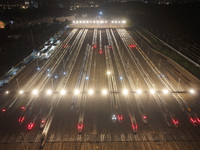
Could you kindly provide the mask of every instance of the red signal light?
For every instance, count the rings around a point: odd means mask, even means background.
[[[78,129],[82,129],[83,128],[83,124],[78,124]]]
[[[173,118],[172,120],[174,124],[179,124],[178,120]]]
[[[200,119],[198,117],[197,119],[198,123],[200,123]]]
[[[98,46],[94,45],[93,44],[93,48],[96,48]]]
[[[26,109],[26,107],[22,106],[21,109],[23,111],[27,110]]]
[[[195,118],[190,118],[190,119],[192,123],[196,123],[197,122]]]
[[[135,48],[136,46],[132,44],[128,46],[131,48]]]
[[[138,129],[138,125],[136,123],[135,126],[132,122],[132,127],[134,130]]]
[[[25,120],[25,116],[21,117],[18,119],[19,124],[20,123],[21,123]]]
[[[104,52],[101,50],[99,50],[99,53],[102,54]]]
[[[28,126],[28,130],[31,130],[33,128],[34,124],[33,123],[29,123]]]
[[[109,46],[109,49],[112,49],[112,46]]]
[[[123,120],[123,115],[118,115],[118,120]]]
[[[42,119],[41,123],[45,123],[44,119],[43,121]]]
[[[6,110],[7,109],[2,109],[2,112],[5,112]]]
[[[143,115],[143,119],[146,119],[148,117],[144,116]]]

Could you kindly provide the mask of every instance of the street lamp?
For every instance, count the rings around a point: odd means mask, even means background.
[[[48,89],[46,92],[47,95],[51,95],[52,94],[52,90]]]
[[[164,94],[168,94],[170,92],[166,89],[164,89],[163,92]]]
[[[152,94],[156,93],[155,92],[155,90],[151,89],[150,92]]]
[[[112,73],[109,71],[107,71],[107,75],[110,75]]]
[[[33,95],[37,95],[38,94],[38,90],[34,89],[32,92]]]
[[[62,89],[60,92],[61,95],[65,95],[66,94],[66,90]]]
[[[94,93],[93,89],[89,89],[88,94],[91,95]]]
[[[128,90],[127,89],[123,89],[123,94],[126,95],[128,94]]]
[[[21,89],[19,92],[19,94],[23,94],[24,93]]]
[[[78,95],[80,91],[77,89],[75,89],[74,92],[75,95]]]
[[[4,92],[7,94],[9,94],[9,91]]]
[[[191,89],[188,91],[192,94],[196,93],[195,92],[195,90]]]
[[[103,89],[102,92],[103,95],[105,95],[109,92],[105,89]]]
[[[138,93],[136,94],[142,94],[142,90],[140,89],[139,88],[136,92]]]

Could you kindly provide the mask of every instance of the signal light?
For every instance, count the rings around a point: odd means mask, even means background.
[[[2,112],[5,112],[6,110],[7,109],[2,109]]]
[[[112,46],[109,46],[109,49],[112,49]]]
[[[42,119],[41,123],[45,123],[44,119],[43,121]]]
[[[178,120],[173,118],[172,120],[174,124],[179,124]]]
[[[143,119],[146,119],[148,117],[144,116],[143,115]]]
[[[118,120],[122,120],[123,118],[123,116],[122,115],[118,115]]]
[[[96,48],[98,46],[94,45],[93,44],[93,48]]]
[[[99,53],[102,54],[104,52],[101,50],[99,50]]]
[[[19,124],[20,123],[21,123],[25,120],[25,116],[21,117],[18,119]]]
[[[21,110],[25,111],[23,110],[25,110],[27,109],[23,106],[22,105]]]
[[[129,45],[130,48],[135,48],[137,47],[133,44]]]
[[[82,129],[83,128],[83,124],[79,125],[81,124],[78,124],[78,129]]]
[[[136,123],[135,126],[132,122],[132,128],[135,129],[133,130],[138,129],[138,127]]]
[[[200,123],[200,119],[198,117],[197,119],[198,123]]]
[[[28,130],[31,130],[33,128],[34,124],[33,123],[29,123],[28,126]]]
[[[190,119],[192,123],[196,123],[197,122],[196,118],[190,118]]]

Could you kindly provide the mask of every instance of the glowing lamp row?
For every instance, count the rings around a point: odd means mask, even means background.
[[[101,23],[99,24],[110,23],[108,21],[104,21],[102,20],[98,21],[92,20],[94,21],[89,20],[91,21],[85,20],[78,21],[77,19],[77,21],[73,21],[73,24],[90,24],[88,23],[92,24],[91,23],[95,24],[98,23],[96,24]],[[111,23],[119,24],[120,23],[124,24],[127,22],[123,20],[121,21],[116,21],[118,20],[114,21],[111,21]]]

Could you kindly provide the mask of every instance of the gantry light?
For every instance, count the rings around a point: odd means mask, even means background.
[[[72,21],[73,24],[86,24],[90,23],[97,24],[95,23],[99,24],[98,23],[102,24],[107,23],[105,24],[110,23],[111,23],[114,24],[112,23],[119,24],[124,24],[127,22],[124,20],[113,20],[115,21],[111,20],[113,21],[101,20],[89,20],[91,21],[85,20],[75,20],[77,21]]]
[[[127,21],[123,20],[122,23],[125,24],[126,22]]]

